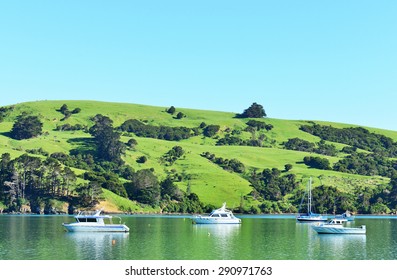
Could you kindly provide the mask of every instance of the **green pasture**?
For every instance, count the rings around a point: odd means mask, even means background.
[[[283,171],[286,164],[292,164],[293,168],[289,172],[297,175],[301,180],[301,188],[305,187],[309,177],[313,177],[314,186],[325,184],[337,187],[346,192],[357,186],[375,186],[388,183],[388,179],[379,177],[371,177],[307,168],[302,159],[310,153],[291,151],[282,148],[282,143],[296,137],[313,142],[320,142],[319,138],[299,130],[300,125],[309,123],[302,120],[288,120],[264,118],[263,121],[274,126],[270,132],[263,132],[266,136],[265,147],[225,146],[216,146],[216,139],[199,136],[176,142],[122,135],[121,141],[126,142],[132,137],[138,141],[137,147],[127,149],[123,159],[136,170],[152,167],[160,180],[173,173],[180,174],[184,177],[183,182],[177,182],[178,187],[185,192],[190,185],[190,190],[198,195],[204,203],[220,206],[225,200],[229,207],[237,207],[242,197],[249,194],[252,190],[249,182],[244,178],[244,174],[238,174],[224,170],[200,155],[209,152],[225,159],[237,159],[245,165],[247,173],[255,170],[260,173],[266,168],[277,168]],[[85,139],[90,138],[89,134],[82,131],[55,131],[56,127],[65,123],[92,126],[90,118],[99,113],[113,119],[114,128],[129,119],[137,119],[152,125],[197,127],[202,123],[220,125],[221,129],[217,137],[222,137],[231,130],[240,131],[240,138],[249,139],[253,134],[243,131],[248,120],[235,118],[236,113],[210,111],[176,108],[176,112],[182,112],[187,116],[180,120],[167,113],[166,108],[134,104],[91,101],[48,101],[28,102],[15,105],[15,110],[0,125],[0,153],[10,153],[12,157],[16,157],[31,149],[41,148],[48,153],[60,152],[69,153],[72,149],[81,149]],[[39,116],[43,124],[43,134],[36,138],[18,141],[10,138],[8,134],[16,117],[24,112]],[[127,199],[121,198],[107,190],[104,190],[104,198],[106,202],[116,206],[124,211],[137,212],[155,212],[159,209],[145,208]],[[161,160],[162,156],[176,145],[181,146],[186,153],[172,165],[165,165]],[[82,111],[63,121],[63,114],[56,110],[66,103],[70,111],[79,107]],[[383,134],[397,141],[397,132],[373,128],[367,128],[371,131]],[[350,127],[354,125],[318,121],[322,124],[327,124],[337,127]],[[345,155],[340,153],[337,157],[326,157],[333,164]],[[144,155],[148,161],[143,164],[137,163],[137,159]],[[339,150],[345,145],[333,143]],[[84,170],[76,170],[81,174]]]

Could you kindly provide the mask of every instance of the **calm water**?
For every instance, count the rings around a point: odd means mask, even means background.
[[[370,260],[397,259],[397,217],[360,217],[350,224],[355,227],[364,223],[367,227],[367,236],[319,235],[312,230],[309,224],[296,223],[293,216],[242,216],[242,225],[192,225],[190,217],[138,216],[122,216],[123,220],[130,228],[130,233],[69,233],[64,231],[61,223],[74,221],[72,216],[34,216],[0,215],[0,259],[5,260],[229,260],[362,260],[366,259]]]

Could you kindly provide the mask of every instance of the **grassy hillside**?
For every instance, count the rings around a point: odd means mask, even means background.
[[[301,182],[301,188],[305,186],[308,177],[312,176],[314,185],[326,184],[347,191],[357,185],[374,187],[389,182],[388,178],[354,175],[332,171],[308,168],[301,160],[310,153],[294,151],[283,149],[281,144],[291,138],[297,137],[312,142],[319,142],[319,138],[299,130],[300,125],[308,122],[301,121],[266,118],[265,122],[275,127],[266,134],[265,147],[229,146],[215,146],[216,139],[201,136],[197,136],[177,142],[138,137],[134,137],[139,144],[133,149],[128,149],[122,159],[136,170],[149,168],[153,168],[157,176],[162,180],[171,172],[182,174],[189,179],[178,183],[178,187],[185,191],[189,183],[192,192],[196,193],[203,202],[207,204],[219,205],[225,200],[230,207],[237,207],[240,203],[241,197],[249,194],[252,190],[250,183],[240,175],[225,170],[200,155],[208,151],[219,157],[230,159],[236,158],[242,162],[248,170],[255,169],[261,171],[265,168],[276,168],[283,170],[285,164],[292,164],[293,168],[289,172],[297,175]],[[55,131],[56,127],[65,123],[74,124],[79,124],[89,127],[93,125],[90,118],[99,113],[112,119],[115,128],[128,119],[137,119],[151,125],[197,127],[202,123],[220,125],[221,130],[216,137],[223,137],[228,131],[235,130],[241,131],[240,138],[250,139],[251,135],[243,130],[248,120],[235,118],[235,113],[221,112],[176,108],[177,112],[182,112],[187,116],[182,119],[178,119],[164,111],[167,108],[133,104],[100,102],[96,101],[39,101],[17,104],[12,112],[0,124],[0,153],[10,153],[12,157],[16,157],[31,149],[41,148],[50,154],[56,152],[63,152],[67,154],[81,145],[80,139],[92,137],[87,133],[80,131]],[[25,112],[41,117],[44,134],[38,137],[26,140],[15,140],[9,137],[9,133],[17,116]],[[108,208],[123,210],[128,209],[135,212],[156,210],[147,208],[143,209],[134,202],[116,198],[114,194],[106,191],[104,204]],[[186,151],[185,155],[171,166],[161,165],[160,158],[175,145],[181,146]],[[65,103],[71,109],[80,108],[81,112],[74,114],[66,120],[61,119],[65,116],[57,110]],[[371,128],[367,129],[391,138],[397,142],[397,132]],[[340,128],[352,126],[347,124],[315,122]],[[337,157],[327,157],[331,163],[337,162],[344,155],[339,153]],[[142,165],[136,162],[139,157],[145,155],[148,161]],[[124,135],[121,140],[126,142],[132,137]],[[333,143],[339,149],[343,148],[343,144]],[[249,200],[247,204],[255,204],[255,201]],[[75,170],[78,174],[85,170]]]

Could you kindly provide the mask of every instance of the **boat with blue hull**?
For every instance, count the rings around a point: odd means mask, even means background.
[[[97,210],[93,213],[87,212],[80,212],[74,217],[76,221],[72,223],[64,223],[62,224],[68,232],[129,232],[129,227],[124,224],[121,224],[121,218],[119,218],[119,223],[113,224],[112,220],[113,216],[107,215],[101,215],[102,209],[101,210]]]

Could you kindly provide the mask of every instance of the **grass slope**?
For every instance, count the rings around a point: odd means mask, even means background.
[[[275,127],[267,134],[267,148],[235,146],[215,146],[216,140],[200,136],[177,142],[166,141],[154,139],[134,137],[139,143],[134,150],[127,150],[124,160],[136,170],[147,168],[154,168],[157,176],[163,180],[169,173],[176,172],[190,179],[177,184],[184,191],[189,183],[192,192],[196,193],[204,203],[212,204],[217,206],[226,201],[231,208],[239,205],[241,197],[250,193],[252,189],[248,181],[235,173],[228,172],[199,155],[205,152],[213,153],[218,157],[230,159],[235,158],[241,161],[249,169],[256,169],[261,172],[264,168],[271,168],[275,167],[282,170],[285,164],[292,164],[294,168],[288,172],[296,174],[302,181],[303,188],[308,177],[314,177],[314,186],[324,184],[335,186],[346,191],[357,185],[364,185],[373,186],[387,183],[389,179],[378,177],[368,177],[314,169],[310,169],[302,163],[303,157],[310,154],[282,149],[281,144],[288,139],[297,137],[313,142],[319,142],[319,138],[303,132],[299,130],[300,125],[308,121],[285,120],[266,118],[265,122]],[[68,153],[72,150],[80,147],[81,143],[79,139],[91,136],[81,131],[67,132],[55,131],[56,126],[68,123],[73,125],[78,123],[89,127],[93,124],[89,119],[99,113],[110,117],[116,127],[128,119],[137,119],[153,125],[197,127],[202,123],[220,125],[219,137],[223,136],[227,130],[242,130],[246,125],[247,120],[234,118],[235,113],[221,112],[176,108],[178,112],[182,112],[188,117],[178,120],[164,111],[166,108],[134,104],[101,102],[95,101],[63,101],[46,101],[28,102],[15,105],[15,109],[0,125],[0,153],[9,152],[13,158],[24,153],[28,149],[42,148],[49,153],[60,152]],[[43,135],[37,138],[19,141],[11,139],[8,135],[15,118],[23,112],[39,115],[43,123]],[[147,208],[143,209],[134,202],[124,200],[105,190],[104,194],[106,207],[127,211],[138,212],[142,211],[151,212],[156,210]],[[179,159],[171,166],[165,166],[160,163],[160,158],[175,145],[181,146],[186,152],[183,158]],[[57,111],[63,104],[67,104],[70,111],[76,108],[82,109],[80,113],[72,115],[69,119],[62,121],[63,114]],[[397,142],[397,132],[372,128],[366,128],[371,131],[385,135]],[[346,127],[353,127],[354,125],[324,122],[316,122],[341,128]],[[135,160],[144,154],[149,160],[144,164],[138,164]],[[247,139],[251,137],[250,133],[242,132],[241,137]],[[331,163],[338,161],[339,157],[327,157]],[[122,141],[127,142],[131,137],[122,136]],[[345,145],[334,143],[339,150]],[[84,172],[80,169],[77,173]]]

